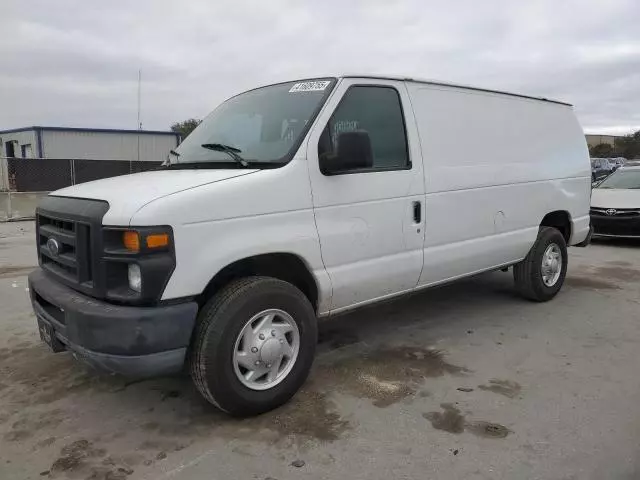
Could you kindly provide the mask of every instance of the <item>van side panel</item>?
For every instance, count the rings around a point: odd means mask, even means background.
[[[540,222],[547,213],[557,210],[567,210],[574,224],[572,242],[577,243],[586,237],[589,223],[590,171],[588,151],[583,133],[570,107],[549,102],[459,88],[407,82],[419,133],[425,168],[426,210],[425,262],[419,285],[423,286],[518,261],[525,257],[536,238]]]

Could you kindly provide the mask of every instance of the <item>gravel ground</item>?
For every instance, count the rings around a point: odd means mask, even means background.
[[[561,294],[552,302],[534,305],[515,296],[510,273],[492,273],[322,322],[319,355],[309,382],[288,406],[253,419],[232,420],[205,405],[185,377],[130,383],[122,378],[99,376],[87,370],[67,353],[52,354],[40,343],[28,299],[26,276],[36,263],[32,223],[0,224],[0,480],[58,478],[103,480],[172,479],[399,479],[640,479],[640,293],[640,243],[603,241],[584,249],[571,248],[569,274]]]

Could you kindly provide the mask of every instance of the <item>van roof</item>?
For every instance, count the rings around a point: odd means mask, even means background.
[[[369,74],[344,74],[339,76],[341,78],[358,78],[379,79],[404,81],[427,84],[431,85],[452,87],[476,91],[499,94],[547,102],[568,106],[573,106],[572,104],[543,97],[539,97],[497,90],[447,82],[435,80],[421,79],[409,77],[373,75]]]

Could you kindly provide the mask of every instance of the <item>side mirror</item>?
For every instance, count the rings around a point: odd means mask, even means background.
[[[339,134],[337,144],[337,153],[334,155],[328,155],[321,159],[320,169],[325,174],[330,175],[354,170],[367,169],[373,167],[373,153],[370,138],[367,131],[360,130],[355,131],[345,132]]]

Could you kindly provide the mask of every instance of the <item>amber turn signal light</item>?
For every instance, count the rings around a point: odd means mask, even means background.
[[[125,231],[123,234],[123,243],[126,249],[132,252],[138,252],[140,249],[140,240],[138,232],[132,231]]]
[[[166,232],[161,234],[151,234],[146,237],[146,243],[147,247],[151,249],[158,248],[167,247],[169,244],[169,236]]]

